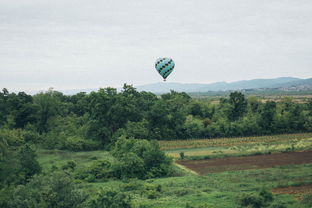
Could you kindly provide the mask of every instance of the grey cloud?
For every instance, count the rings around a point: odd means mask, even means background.
[[[1,0],[0,8],[0,86],[15,90],[30,89],[45,89],[50,86],[59,89],[63,89],[113,86],[118,87],[124,83],[141,84],[162,81],[153,67],[156,58],[166,56],[174,57],[176,69],[169,78],[169,81],[207,83],[211,82],[284,76],[311,77],[312,31],[312,2],[308,0],[254,0],[250,1],[242,0],[200,0],[196,1],[178,0],[138,0],[134,1],[118,0],[52,0]]]

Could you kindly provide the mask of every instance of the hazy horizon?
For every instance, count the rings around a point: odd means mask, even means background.
[[[124,82],[136,86],[163,81],[154,68],[154,62],[159,57],[172,57],[176,64],[175,70],[168,78],[167,82],[192,83],[201,83],[230,82],[263,78],[291,77],[304,78],[311,78],[312,58],[312,1],[304,0],[293,1],[287,0],[259,0],[249,1],[237,0],[233,1],[219,0],[190,2],[185,0],[153,0],[149,1],[95,0],[91,1],[75,0],[62,1],[34,0],[23,1],[15,0],[2,0],[0,4],[0,87],[15,91],[46,90],[51,86],[57,90],[82,89],[105,87],[121,87]]]

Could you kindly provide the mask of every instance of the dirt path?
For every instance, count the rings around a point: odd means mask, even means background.
[[[261,168],[268,168],[278,166],[296,164],[303,164],[312,163],[312,151],[307,151],[303,152],[298,152],[280,153],[274,154],[253,156],[237,157],[231,157],[219,159],[197,160],[193,160],[179,161],[175,162],[200,174],[204,174],[208,173],[228,171],[235,170],[256,169]]]
[[[175,163],[173,164],[180,168],[186,171],[187,172],[191,173],[195,175],[200,175],[198,173],[190,169],[185,166],[181,165],[177,163]]]

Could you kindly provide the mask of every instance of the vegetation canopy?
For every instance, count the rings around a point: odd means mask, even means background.
[[[192,98],[188,94],[173,91],[158,96],[148,92],[140,92],[126,83],[120,92],[113,88],[105,88],[88,94],[83,92],[72,95],[67,95],[51,90],[31,96],[23,92],[11,93],[5,88],[0,93],[0,207],[7,208],[30,207],[56,208],[87,207],[208,207],[216,204],[220,207],[281,207],[287,204],[309,206],[310,195],[305,196],[299,203],[273,195],[267,189],[273,188],[267,185],[262,191],[260,182],[273,181],[274,188],[285,185],[303,184],[301,180],[309,181],[305,185],[309,187],[311,165],[303,163],[297,166],[278,169],[270,168],[266,173],[272,172],[272,176],[262,174],[261,170],[251,170],[216,173],[205,172],[200,176],[186,167],[180,169],[177,164],[170,156],[181,159],[180,165],[191,159],[224,158],[231,156],[243,156],[307,150],[311,150],[312,115],[312,100],[302,103],[293,102],[292,98],[285,98],[277,102],[272,100],[264,101],[252,96],[247,97],[240,92],[233,92],[215,102],[204,99]],[[262,135],[283,134],[279,136],[264,136]],[[287,184],[292,180],[295,184]],[[278,180],[277,175],[283,177]]]

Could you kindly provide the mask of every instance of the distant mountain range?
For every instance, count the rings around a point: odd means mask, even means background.
[[[302,79],[291,77],[279,77],[281,78],[267,79],[261,79],[245,80],[234,82],[219,82],[208,84],[190,84],[182,83],[162,82],[137,86],[133,86],[139,91],[146,91],[158,94],[169,92],[172,90],[179,92],[195,93],[198,92],[200,93],[205,92],[218,92],[223,91],[244,90],[256,89],[261,90],[268,90],[272,89],[284,91],[295,91],[312,90],[312,78],[306,79]],[[69,95],[75,94],[81,92],[88,92],[96,91],[99,89],[74,89],[72,90],[59,90],[63,93]],[[35,94],[37,92],[31,92],[31,94]],[[121,88],[117,89],[121,91]]]
[[[269,79],[260,79],[246,80],[234,82],[226,83],[228,82],[219,82],[208,84],[193,84],[171,83],[159,83],[137,86],[136,87],[138,91],[147,91],[155,93],[163,93],[168,92],[172,90],[180,92],[197,92],[220,91],[238,90],[251,89],[269,89],[290,90],[312,90],[312,78],[308,79],[302,79],[290,77],[279,77],[281,78]]]

